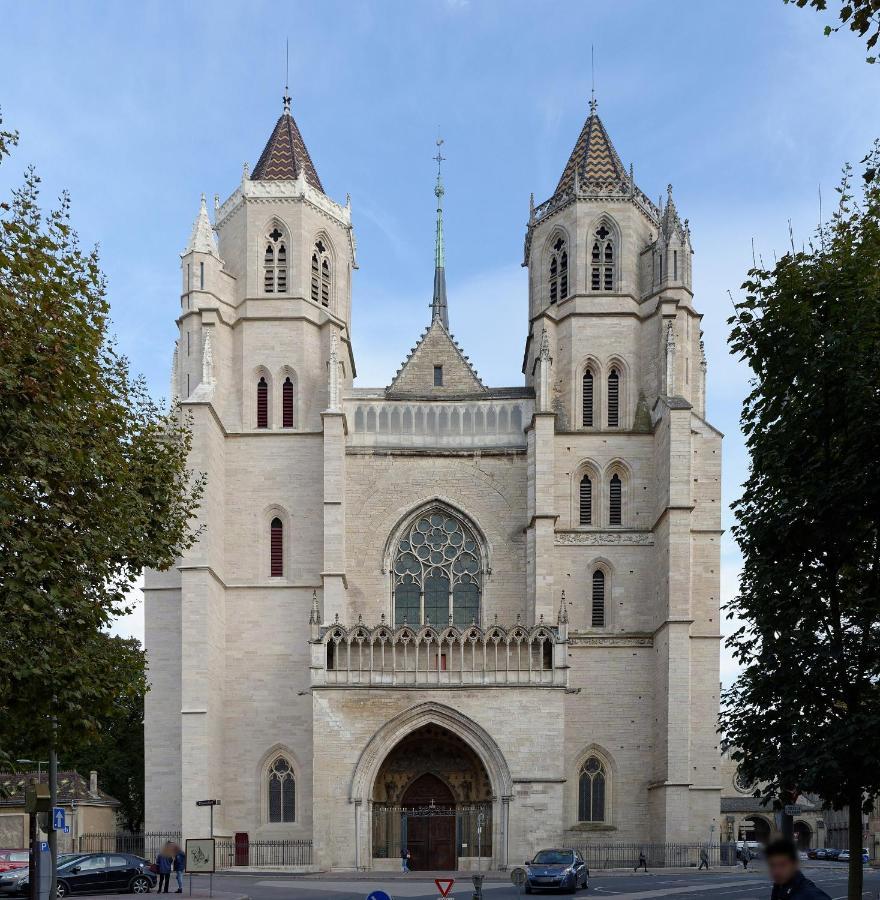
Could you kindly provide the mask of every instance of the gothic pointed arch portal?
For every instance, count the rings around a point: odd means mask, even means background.
[[[418,871],[455,871],[461,857],[492,857],[492,790],[489,775],[478,754],[465,740],[437,723],[430,723],[418,727],[400,740],[383,760],[373,786],[373,854],[382,858],[396,858],[405,847],[411,854],[411,867]]]

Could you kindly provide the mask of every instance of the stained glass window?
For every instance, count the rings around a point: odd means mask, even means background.
[[[482,587],[482,553],[473,531],[458,518],[443,510],[434,510],[418,517],[407,529],[398,542],[393,566],[395,623],[421,624],[428,620],[435,625],[446,625],[451,614],[455,623],[465,625],[480,620],[480,606]]]
[[[283,757],[278,757],[271,765],[268,775],[268,818],[270,823],[287,823],[295,821],[295,778],[289,762]]]
[[[606,773],[604,765],[596,756],[590,756],[582,766],[579,778],[579,792],[578,817],[580,822],[606,822],[605,809]]]

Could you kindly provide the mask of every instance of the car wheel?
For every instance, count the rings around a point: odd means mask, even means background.
[[[150,880],[144,876],[137,876],[132,881],[130,885],[130,892],[137,894],[144,894],[149,892],[151,888]]]
[[[56,898],[62,898],[67,896],[71,893],[65,882],[59,880],[56,885]]]

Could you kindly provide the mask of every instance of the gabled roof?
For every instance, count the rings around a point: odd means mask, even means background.
[[[404,361],[386,392],[387,397],[399,396],[443,398],[487,394],[487,389],[471,364],[439,318],[434,318],[416,345]],[[435,365],[443,366],[443,385],[435,388],[433,378]]]
[[[576,179],[582,190],[594,187],[604,192],[615,188],[628,191],[631,187],[630,177],[610,139],[593,103],[590,114],[584,125],[555,190],[554,196],[574,190]]]
[[[285,98],[285,110],[279,118],[271,135],[259,159],[250,176],[252,180],[295,180],[302,170],[305,179],[312,187],[324,193],[323,187],[297,124],[290,112],[287,98]]]
[[[70,805],[74,800],[80,805],[120,806],[120,802],[100,788],[94,794],[89,791],[89,781],[76,770],[58,772],[58,802],[62,805]],[[37,772],[23,773],[8,773],[0,772],[0,788],[4,789],[0,797],[0,807],[14,807],[23,806],[25,802],[25,791],[31,779],[37,776]],[[47,777],[44,770],[42,776],[44,783]]]

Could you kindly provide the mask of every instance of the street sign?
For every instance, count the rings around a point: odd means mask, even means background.
[[[40,842],[40,851],[43,852],[48,852],[49,850],[49,846],[48,842]]]
[[[454,879],[448,878],[444,879],[435,879],[435,884],[440,892],[441,896],[446,899],[454,883]]]
[[[71,829],[70,825],[65,825],[63,828],[63,833],[68,834],[70,833]]]
[[[200,807],[207,806],[216,806],[221,805],[221,801],[218,799],[210,799],[204,800],[196,801],[195,805]]]
[[[366,898],[366,900],[393,900],[390,894],[382,890],[377,890],[370,893]]]
[[[65,817],[65,810],[61,807],[53,807],[52,824],[53,830],[62,831],[65,829],[66,822]]]
[[[786,815],[793,816],[801,815],[803,811],[803,807],[799,805],[793,804],[784,806],[784,812]]]

